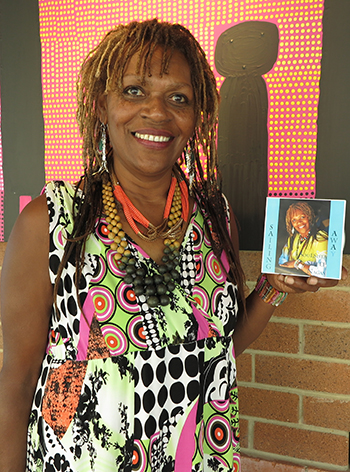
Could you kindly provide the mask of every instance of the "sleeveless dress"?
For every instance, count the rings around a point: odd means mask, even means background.
[[[237,286],[227,282],[204,231],[203,216],[196,204],[181,248],[180,272],[181,280],[172,294],[170,306],[150,308],[143,296],[136,297],[131,286],[124,282],[125,273],[116,266],[106,233],[106,221],[101,219],[86,244],[85,263],[79,289],[80,311],[74,282],[74,260],[69,260],[63,271],[57,297],[57,313],[51,317],[48,344],[32,406],[28,430],[27,471],[32,472],[161,472],[240,471],[236,369],[232,337],[237,315]],[[72,229],[72,205],[74,188],[71,184],[58,181],[47,184],[46,191],[50,223],[50,245],[49,264],[51,280],[53,284],[63,255],[65,239]],[[151,275],[157,272],[157,265],[128,237],[129,246],[139,266],[145,267]],[[227,266],[225,255],[222,262]]]

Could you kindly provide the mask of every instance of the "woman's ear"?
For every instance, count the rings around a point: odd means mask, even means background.
[[[97,114],[101,122],[105,124],[107,123],[107,95],[105,94],[101,95],[100,95],[97,100]]]

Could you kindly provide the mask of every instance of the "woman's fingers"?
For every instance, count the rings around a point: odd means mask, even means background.
[[[277,274],[269,274],[268,277],[271,284],[278,290],[290,293],[315,292],[322,288],[333,287],[337,285],[340,281],[333,279],[329,279],[319,278],[314,276],[308,277],[300,277],[288,275]],[[346,277],[347,273],[345,269],[343,276]]]
[[[301,277],[288,275],[276,274],[268,274],[267,276],[269,281],[273,287],[280,291],[291,293],[316,292],[320,288],[335,287],[339,282],[339,280],[333,279],[319,278],[314,276],[306,277]],[[342,280],[346,279],[348,275],[348,270],[344,267],[342,267]]]

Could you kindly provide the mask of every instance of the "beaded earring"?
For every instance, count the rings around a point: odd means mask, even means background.
[[[107,159],[106,152],[106,143],[107,139],[106,132],[107,126],[102,121],[100,126],[101,130],[101,138],[99,142],[98,149],[98,153],[100,154],[101,158],[101,162],[100,167],[97,173],[101,173],[106,171],[108,173]]]
[[[186,166],[189,179],[189,188],[191,194],[195,178],[195,158],[194,149],[193,138],[191,138],[188,144],[187,144],[185,153],[186,159]]]

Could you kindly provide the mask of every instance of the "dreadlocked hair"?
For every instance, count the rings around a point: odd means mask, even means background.
[[[101,139],[101,125],[97,111],[97,102],[100,97],[110,92],[122,94],[123,90],[123,77],[130,58],[134,55],[138,54],[137,71],[142,80],[152,75],[151,64],[155,50],[160,47],[163,55],[159,72],[160,76],[168,73],[169,64],[175,50],[181,52],[189,64],[194,95],[194,110],[196,118],[195,131],[190,144],[194,159],[195,177],[192,191],[203,213],[208,235],[213,245],[213,250],[220,262],[223,249],[226,253],[230,267],[228,276],[238,287],[241,298],[244,304],[244,276],[227,229],[225,203],[221,193],[221,186],[216,145],[219,98],[215,78],[201,46],[189,31],[181,25],[162,22],[154,19],[141,22],[132,22],[126,25],[119,25],[105,36],[99,45],[89,53],[82,65],[77,82],[77,119],[83,142],[82,154],[84,166],[84,174],[77,186],[73,201],[73,229],[67,241],[55,285],[55,300],[56,300],[62,272],[68,260],[76,265],[75,284],[78,293],[83,266],[86,241],[95,229],[96,221],[102,216],[102,183],[108,179],[107,172],[99,172],[101,161],[98,145]],[[111,163],[113,151],[107,135],[106,149],[109,168],[113,168]],[[180,165],[185,158],[186,148],[175,167],[183,174]]]

